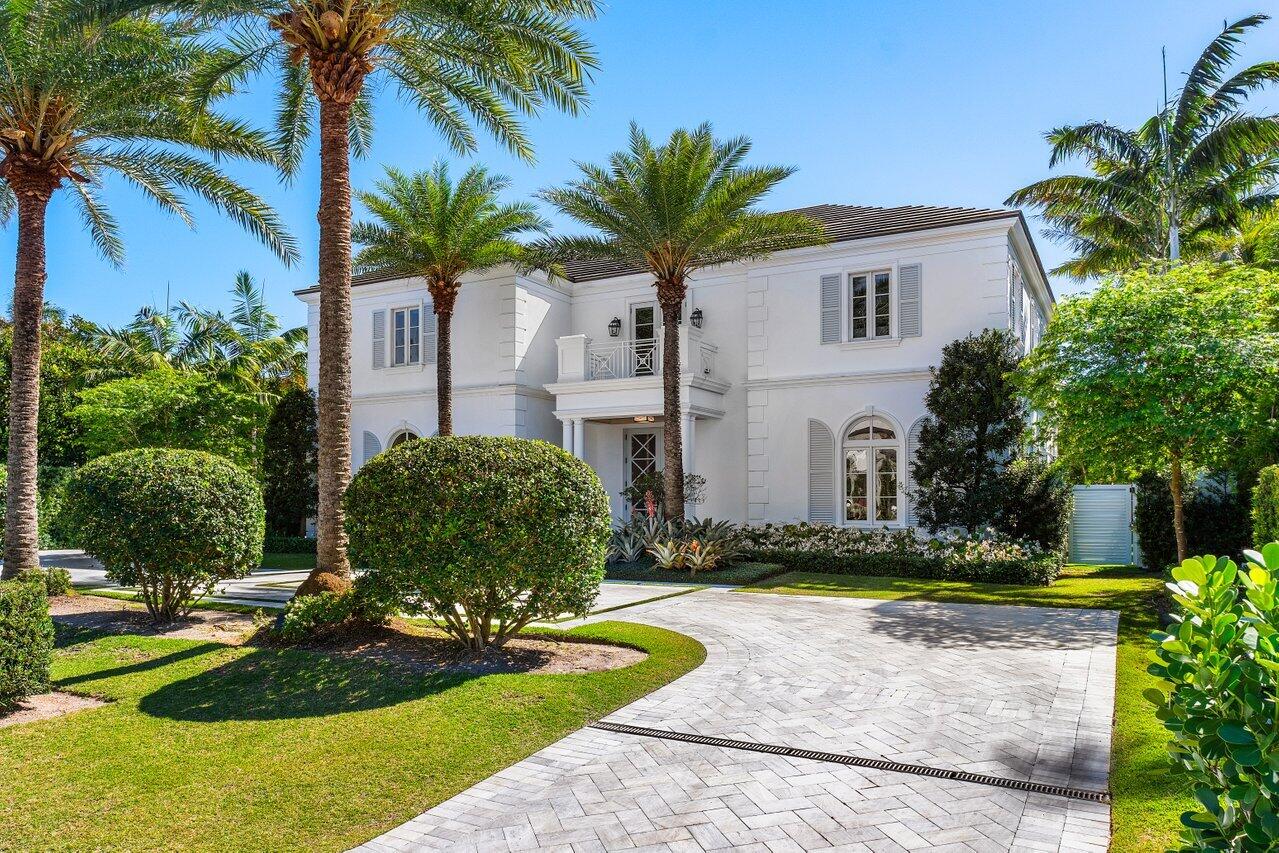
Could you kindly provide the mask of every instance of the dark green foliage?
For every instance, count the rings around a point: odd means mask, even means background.
[[[635,478],[629,486],[621,491],[621,495],[637,513],[644,511],[647,493],[651,493],[658,515],[665,517],[664,506],[665,499],[664,478],[663,471],[657,471],[643,474]],[[685,474],[683,479],[685,504],[701,505],[704,501],[707,481],[704,476],[696,474]]]
[[[1249,563],[1242,571],[1227,557],[1190,558],[1172,570],[1174,600],[1178,606],[1169,631],[1152,634],[1158,645],[1149,673],[1168,682],[1169,692],[1152,687],[1144,695],[1159,708],[1157,715],[1172,737],[1169,749],[1174,765],[1193,792],[1198,808],[1182,815],[1182,850],[1270,851],[1279,847],[1279,787],[1275,780],[1275,767],[1279,765],[1279,740],[1275,733],[1276,695],[1279,691],[1279,583],[1279,543],[1269,543],[1259,552],[1248,552]]]
[[[316,554],[316,541],[315,537],[293,536],[281,536],[268,533],[264,539],[263,552],[273,554]]]
[[[167,621],[186,614],[194,603],[223,579],[243,577],[260,564],[264,534],[264,511],[259,487],[251,475],[224,458],[197,451],[166,449],[139,449],[105,456],[86,465],[71,480],[64,509],[68,523],[74,527],[80,546],[106,566],[108,578],[124,585],[140,587],[142,598],[156,621]]]
[[[993,525],[998,532],[1013,539],[1032,541],[1048,551],[1064,552],[1068,545],[1069,526],[1073,507],[1073,494],[1070,486],[1055,467],[1038,457],[1026,456],[1013,460],[1000,474],[1003,499]]]
[[[72,531],[68,529],[63,520],[61,509],[65,498],[67,486],[76,469],[71,467],[41,466],[38,471],[38,496],[39,544],[42,549],[76,548]]]
[[[18,579],[36,583],[44,587],[48,596],[53,597],[68,594],[72,587],[72,579],[69,570],[62,568],[54,567],[47,570],[39,568],[25,571],[18,575]]]
[[[1188,483],[1183,501],[1189,553],[1238,555],[1253,542],[1248,501],[1244,498],[1210,478],[1200,482]],[[1176,563],[1176,547],[1172,521],[1172,502],[1166,478],[1147,473],[1138,479],[1134,526],[1146,567],[1161,569]]]
[[[1271,465],[1261,470],[1252,493],[1252,505],[1251,510],[1253,541],[1261,544],[1279,540],[1279,465]]]
[[[82,464],[86,457],[80,443],[80,430],[77,422],[67,417],[67,413],[76,405],[78,392],[88,385],[100,361],[100,355],[87,342],[80,319],[76,318],[69,320],[58,310],[47,307],[42,328],[42,340],[39,413],[37,432],[40,464],[52,466],[68,466]],[[0,323],[0,412],[8,412],[11,372],[12,330],[10,323]],[[8,418],[0,418],[0,459],[7,458],[8,442]]]
[[[287,604],[281,626],[274,634],[283,643],[296,643],[323,636],[336,634],[353,627],[381,624],[391,615],[392,611],[385,602],[372,599],[358,583],[355,589],[342,593],[324,591],[314,595],[297,596]]]
[[[1018,365],[1017,343],[1006,331],[988,330],[950,343],[943,350],[940,366],[932,369],[933,377],[925,401],[929,414],[922,427],[919,446],[911,467],[915,488],[912,496],[922,525],[933,531],[957,527],[973,532],[993,524],[1003,504],[1004,486],[999,476],[1003,466],[1000,460],[1011,458],[1026,427],[1024,403],[1008,376]]]
[[[610,531],[609,503],[596,474],[587,464],[549,443],[508,437],[435,437],[406,443],[374,457],[360,469],[344,497],[353,563],[370,567],[360,583],[397,607],[430,615],[453,636],[477,650],[500,644],[531,621],[588,612],[598,594]]]
[[[269,533],[281,536],[299,536],[305,532],[306,518],[315,516],[318,497],[316,476],[318,447],[316,406],[314,395],[308,389],[294,389],[284,394],[276,405],[267,423],[263,439],[263,458],[264,502]],[[267,552],[277,552],[275,548],[267,548]]]
[[[47,594],[44,584],[21,579],[0,583],[0,709],[5,709],[28,695],[41,692],[48,688],[54,636],[53,624],[49,616]]]

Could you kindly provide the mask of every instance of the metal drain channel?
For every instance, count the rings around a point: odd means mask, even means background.
[[[987,775],[843,754],[774,745],[600,721],[589,726],[604,731],[784,756],[977,784],[1086,801],[1109,803],[1111,798],[1109,792],[1064,787]]]

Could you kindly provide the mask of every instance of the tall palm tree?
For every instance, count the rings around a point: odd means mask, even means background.
[[[271,209],[259,198],[225,175],[210,159],[230,155],[271,162],[275,151],[258,132],[209,111],[209,104],[195,106],[182,95],[205,50],[187,25],[148,17],[81,19],[82,4],[71,0],[48,0],[38,3],[9,3],[0,8],[0,175],[5,209],[17,212],[18,236],[13,311],[13,362],[9,416],[8,477],[3,576],[38,567],[36,504],[37,425],[41,345],[40,328],[46,272],[45,218],[49,202],[60,189],[68,188],[99,251],[111,261],[119,263],[124,252],[116,221],[104,206],[101,194],[104,175],[115,172],[166,210],[190,222],[184,194],[194,194],[233,218],[291,263],[298,252]]]
[[[507,177],[489,175],[484,166],[472,166],[455,185],[446,164],[439,161],[430,171],[409,175],[388,167],[386,179],[377,183],[377,192],[357,192],[357,196],[377,221],[356,223],[352,233],[353,242],[363,246],[355,258],[355,268],[361,272],[412,275],[425,277],[438,321],[437,389],[438,435],[452,435],[451,322],[463,274],[484,271],[503,264],[522,264],[524,248],[515,238],[519,233],[547,231],[548,224],[530,203],[499,204],[498,197],[511,184]]]
[[[318,411],[319,454],[316,569],[297,591],[303,596],[326,588],[321,575],[351,576],[341,499],[350,480],[351,220],[350,155],[367,151],[372,128],[364,81],[380,71],[390,78],[457,152],[474,150],[473,120],[525,160],[533,153],[518,116],[537,113],[548,104],[574,114],[584,105],[589,74],[596,64],[590,44],[576,29],[575,20],[596,15],[596,0],[480,0],[458,3],[435,0],[111,0],[119,8],[157,7],[189,10],[229,23],[230,35],[219,59],[203,68],[201,92],[215,93],[269,68],[278,69],[280,88],[277,130],[288,171],[299,166],[318,111],[320,175],[318,287],[320,291]]]
[[[598,233],[590,236],[550,237],[533,246],[532,258],[542,266],[599,258],[651,273],[663,319],[662,369],[665,515],[682,519],[684,511],[678,324],[691,273],[704,268],[762,258],[780,250],[821,243],[826,238],[818,221],[796,213],[763,213],[753,206],[776,185],[795,171],[791,166],[742,166],[752,146],[745,136],[717,142],[709,124],[674,131],[667,142],[657,146],[632,122],[628,150],[613,154],[607,167],[581,164],[581,178],[561,188],[543,190],[538,196]]]
[[[1076,156],[1082,158],[1093,174],[1055,176],[1019,189],[1005,203],[1036,208],[1050,226],[1048,236],[1069,246],[1077,256],[1052,272],[1083,278],[1186,258],[1211,257],[1216,234],[1236,228],[1245,213],[1273,206],[1277,197],[1272,190],[1279,175],[1279,117],[1247,114],[1243,109],[1247,95],[1279,80],[1279,61],[1265,61],[1228,75],[1243,34],[1268,19],[1265,15],[1252,15],[1225,27],[1194,63],[1180,92],[1137,130],[1127,130],[1103,121],[1053,129],[1045,136],[1052,145],[1050,168]]]

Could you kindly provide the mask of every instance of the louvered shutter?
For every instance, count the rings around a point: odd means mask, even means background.
[[[373,457],[380,453],[382,449],[380,441],[374,433],[366,430],[362,434],[363,447],[362,464],[367,462]]]
[[[919,418],[911,427],[907,435],[907,467],[905,479],[907,490],[906,504],[907,508],[907,524],[911,526],[918,526],[919,521],[914,498],[915,482],[913,476],[913,468],[919,448],[921,434],[925,418]]]
[[[841,275],[835,274],[820,276],[820,340],[822,344],[841,341],[841,319],[840,315],[841,299]]]
[[[899,271],[899,333],[901,337],[914,337],[922,335],[922,266],[917,263],[900,266]]]
[[[808,420],[808,518],[809,522],[833,524],[835,520],[835,456],[834,437],[829,427],[817,420]]]
[[[438,317],[434,312],[432,303],[428,302],[423,304],[422,311],[422,320],[423,326],[422,337],[423,364],[433,364],[437,362],[438,333]]]
[[[386,367],[386,331],[387,313],[384,309],[373,312],[372,321],[372,368],[379,369]]]

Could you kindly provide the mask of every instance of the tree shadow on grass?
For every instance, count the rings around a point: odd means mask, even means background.
[[[210,642],[196,645],[192,647],[107,669],[102,669],[56,680],[56,686],[64,688],[87,682],[136,674],[161,668],[175,663],[226,649],[225,645]],[[81,635],[75,639],[82,642],[85,638]]]
[[[165,685],[142,699],[138,709],[154,717],[194,722],[251,721],[308,718],[387,707],[442,692],[476,676],[462,672],[445,672],[425,675],[408,668],[365,660],[337,658],[302,650],[262,648],[189,678]]]

